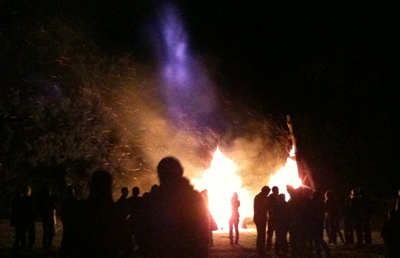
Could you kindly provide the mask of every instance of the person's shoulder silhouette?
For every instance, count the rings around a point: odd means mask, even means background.
[[[84,249],[82,253],[85,257],[93,257],[108,258],[115,257],[117,252],[116,247],[117,245],[115,236],[116,232],[115,221],[117,217],[117,209],[112,197],[112,176],[107,170],[99,170],[94,172],[91,178],[89,195],[83,206],[83,219],[84,235],[83,239],[84,243]]]
[[[209,228],[208,211],[202,196],[194,188],[187,179],[183,177],[183,168],[179,160],[173,157],[166,157],[160,161],[157,167],[160,185],[154,200],[151,205],[151,223],[153,226],[151,230],[153,250],[157,257],[207,257],[208,253],[209,233]]]

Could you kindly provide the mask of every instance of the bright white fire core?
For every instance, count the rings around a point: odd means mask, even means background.
[[[212,215],[217,223],[219,229],[227,229],[228,227],[229,219],[231,215],[231,199],[235,191],[238,194],[241,205],[239,209],[240,218],[241,220],[247,217],[251,217],[253,213],[253,201],[248,190],[242,187],[242,181],[239,175],[236,174],[237,166],[233,161],[223,155],[218,148],[215,153],[209,169],[205,170],[202,178],[192,180],[192,182],[199,191],[206,189],[208,190],[209,208]]]
[[[242,187],[242,182],[241,178],[237,173],[237,166],[234,161],[224,156],[218,148],[216,149],[209,169],[205,170],[202,178],[193,179],[192,182],[197,190],[201,191],[205,189],[208,189],[209,208],[212,215],[217,223],[219,229],[228,229],[229,220],[231,215],[231,198],[235,191],[238,194],[241,205],[239,209],[241,223],[245,217],[253,217],[253,202],[254,196],[250,196],[250,191]],[[302,185],[301,181],[298,175],[298,171],[295,157],[294,148],[290,154],[285,166],[278,170],[275,174],[271,176],[268,186],[271,188],[274,186],[278,186],[281,194],[283,192],[286,196],[286,200],[290,199],[286,190],[286,185],[291,185],[296,188]]]

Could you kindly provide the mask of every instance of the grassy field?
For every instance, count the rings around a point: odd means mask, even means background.
[[[30,257],[34,258],[49,257],[59,257],[57,250],[60,243],[62,230],[61,225],[58,225],[56,235],[54,241],[55,248],[50,251],[45,251],[41,249],[41,240],[42,236],[40,223],[36,223],[37,234],[35,247],[33,251],[14,251],[12,248],[14,229],[10,226],[8,221],[2,220],[0,223],[0,257]],[[256,231],[252,229],[241,230],[239,245],[230,245],[229,240],[228,232],[214,232],[214,246],[210,248],[210,258],[224,258],[257,257],[255,250]],[[384,257],[384,249],[382,240],[379,235],[379,233],[375,231],[373,234],[373,245],[360,248],[356,248],[353,246],[346,246],[341,244],[328,246],[331,250],[333,257],[338,258],[379,258]],[[276,257],[272,251],[269,257],[274,258]]]

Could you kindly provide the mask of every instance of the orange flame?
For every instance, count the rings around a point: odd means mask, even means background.
[[[290,153],[290,157],[288,158],[285,166],[278,170],[275,174],[271,176],[269,181],[269,185],[272,189],[273,186],[278,186],[280,193],[284,193],[286,196],[286,200],[290,199],[289,198],[289,195],[286,190],[286,185],[290,185],[294,187],[295,188],[302,186],[302,182],[300,178],[299,179],[297,163],[295,157],[295,151],[293,146],[292,149]]]
[[[217,223],[219,229],[223,228],[228,230],[228,225],[231,214],[231,198],[234,192],[237,192],[241,203],[239,211],[241,221],[245,218],[253,216],[253,200],[254,196],[250,196],[250,192],[246,189],[242,187],[242,182],[241,178],[237,173],[237,166],[234,161],[224,156],[218,148],[214,154],[210,167],[210,168],[204,171],[202,178],[193,179],[192,182],[197,190],[200,190],[208,189],[209,208],[212,215]],[[287,160],[286,165],[280,169],[273,175],[271,176],[268,184],[271,188],[274,186],[278,186],[281,193],[285,194],[288,201],[289,196],[286,190],[286,185],[291,185],[296,188],[302,185],[301,179],[299,178],[294,148],[291,149],[290,156]]]

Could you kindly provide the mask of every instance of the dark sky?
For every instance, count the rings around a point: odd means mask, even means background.
[[[224,89],[254,105],[261,111],[279,117],[288,114],[292,115],[300,148],[319,181],[331,181],[349,187],[359,185],[381,191],[393,192],[400,185],[399,140],[397,123],[400,96],[398,91],[400,66],[399,61],[400,5],[395,1],[207,1],[188,1],[180,3],[188,25],[188,29],[195,50],[217,58],[219,62],[219,75],[215,79]]]
[[[278,121],[284,121],[286,114],[291,114],[299,148],[318,181],[328,186],[336,187],[343,183],[345,190],[358,185],[393,194],[400,185],[400,160],[398,124],[400,73],[399,49],[400,43],[400,2],[389,0],[346,1],[342,0],[290,0],[268,1],[252,0],[246,1],[228,0],[176,0],[175,4],[180,8],[193,52],[203,58],[208,66],[213,68],[213,79],[221,90],[233,100],[245,103],[261,113],[270,114]],[[90,23],[96,24],[95,37],[107,52],[130,52],[139,60],[150,62],[154,59],[148,39],[149,25],[154,21],[157,8],[167,1],[129,0],[114,1],[101,0],[84,2],[65,1]]]
[[[399,103],[399,51],[400,5],[397,1],[383,0],[355,1],[290,1],[267,1],[184,0],[175,2],[182,12],[193,51],[218,67],[213,79],[227,94],[256,108],[262,113],[271,114],[278,120],[284,120],[286,114],[291,114],[300,148],[318,180],[329,186],[343,185],[347,189],[359,185],[388,193],[395,193],[400,184],[398,117]],[[154,17],[154,12],[162,1],[135,1],[108,11],[104,19],[109,33],[108,39],[113,49],[129,49],[145,59],[151,56],[146,39],[146,26]]]

